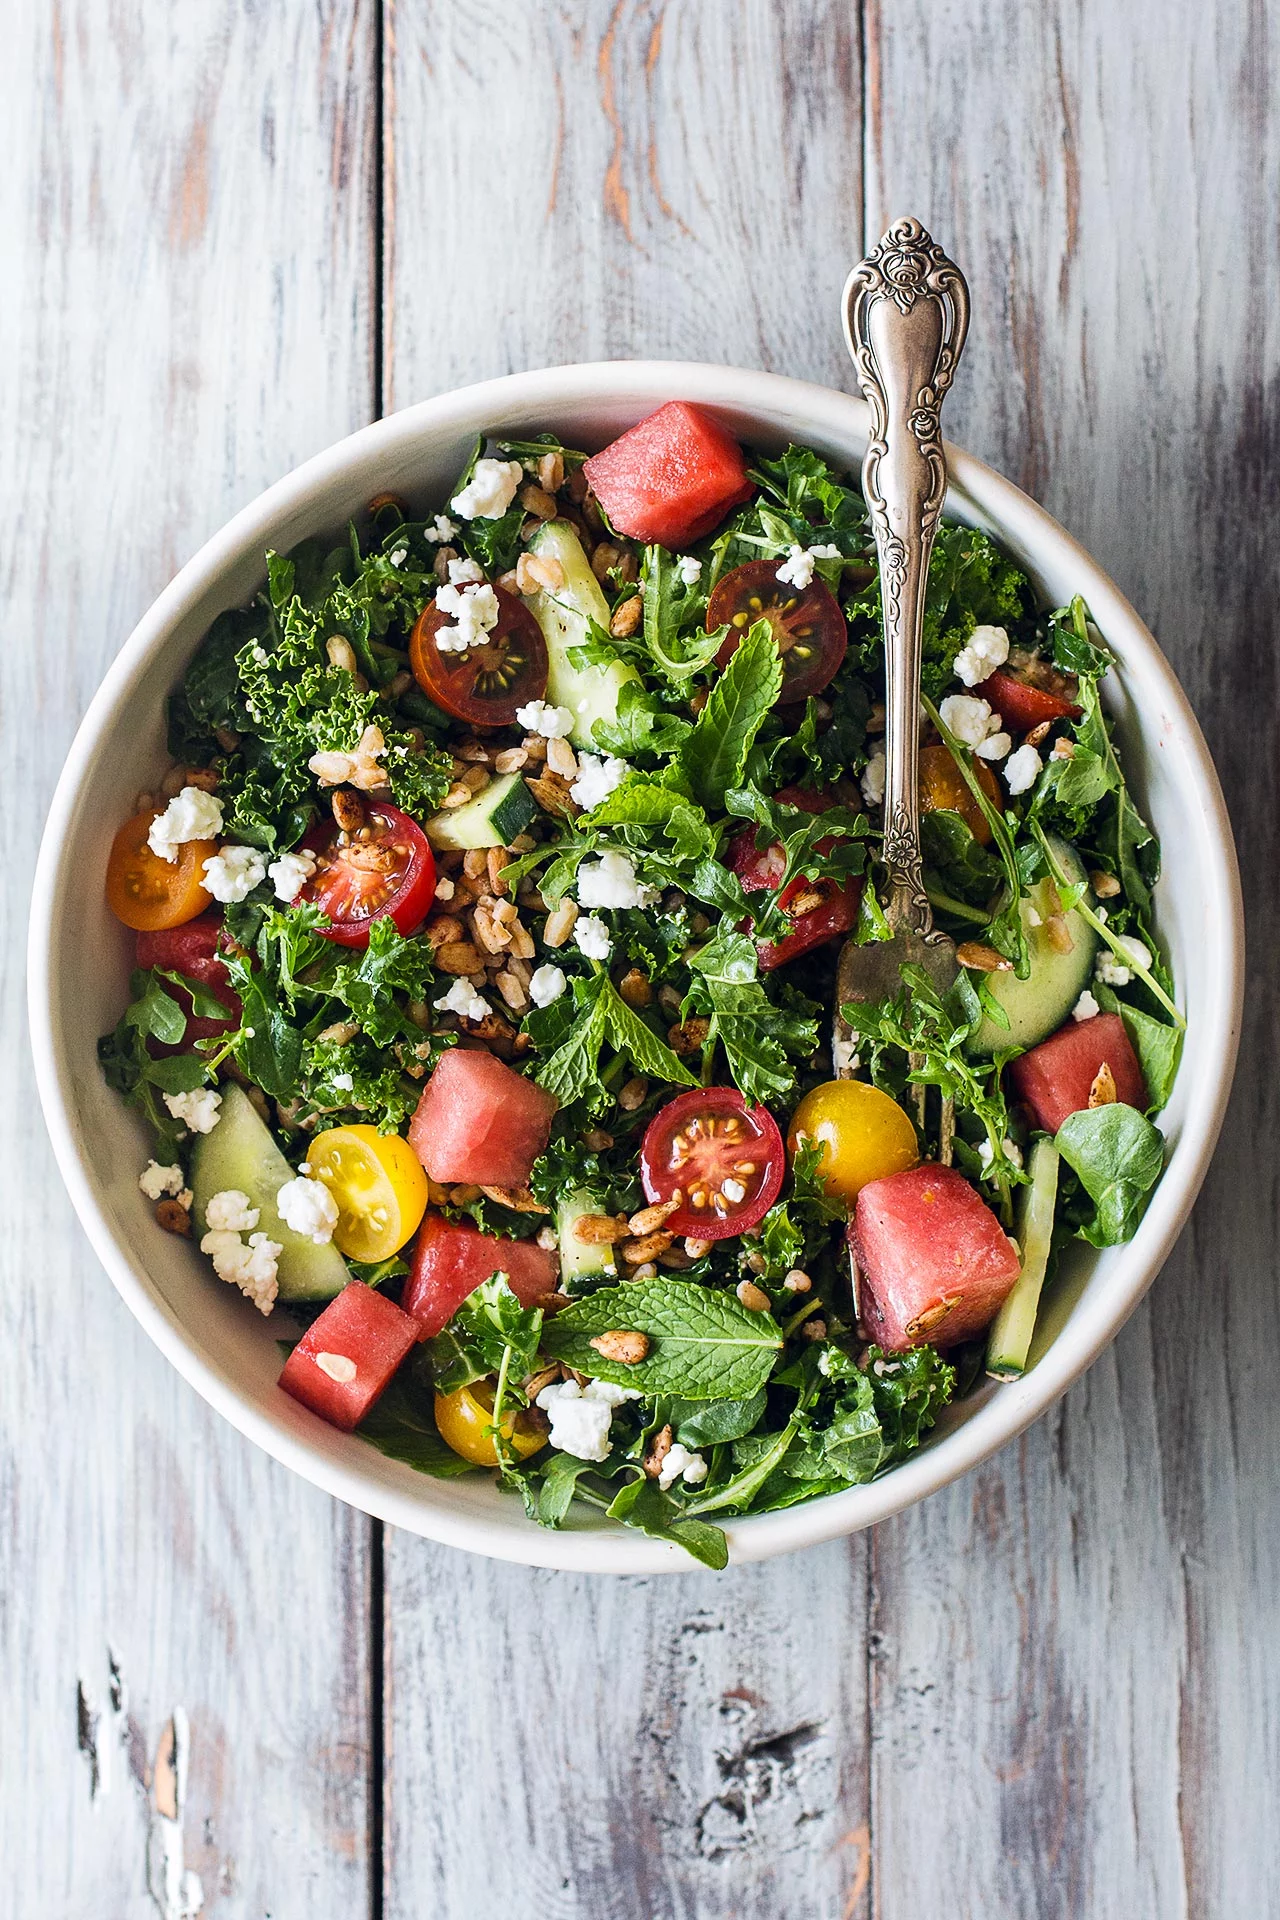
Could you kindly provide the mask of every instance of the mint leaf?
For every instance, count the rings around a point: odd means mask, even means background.
[[[782,1332],[770,1315],[747,1310],[731,1295],[693,1283],[661,1277],[600,1290],[563,1310],[543,1330],[543,1349],[578,1371],[638,1388],[644,1394],[671,1392],[690,1399],[744,1398],[756,1392],[769,1376],[782,1343]],[[652,1344],[646,1359],[633,1367],[607,1360],[590,1345],[591,1338],[613,1329],[647,1333]]]
[[[693,1086],[698,1084],[696,1077],[664,1041],[658,1038],[638,1015],[621,998],[612,984],[606,981],[599,1003],[602,1009],[608,1041],[618,1052],[627,1055],[638,1072],[652,1078],[680,1085]]]
[[[694,796],[711,813],[722,809],[726,792],[740,785],[747,755],[763,722],[777,700],[782,685],[782,667],[776,641],[767,622],[757,622],[741,642],[722,675],[715,682],[690,734],[681,744],[677,757],[679,769]]]
[[[638,681],[627,681],[619,689],[616,715],[613,721],[597,720],[592,729],[593,742],[605,751],[629,759],[645,753],[663,755],[674,753],[692,730],[692,723],[668,712]]]
[[[567,1040],[539,1065],[535,1078],[544,1089],[553,1094],[561,1106],[568,1106],[598,1085],[598,1056],[606,1034],[608,1013],[602,989],[608,982],[602,977],[588,981],[574,980],[574,994],[578,1009],[586,1015],[572,1029]]]

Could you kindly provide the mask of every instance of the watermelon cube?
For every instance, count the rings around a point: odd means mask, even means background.
[[[526,1308],[557,1288],[558,1262],[555,1253],[542,1249],[532,1240],[517,1240],[487,1234],[446,1220],[438,1213],[428,1212],[419,1231],[410,1275],[403,1292],[403,1307],[416,1321],[422,1338],[434,1337],[447,1324],[456,1309],[476,1288],[498,1271],[506,1272],[513,1291]]]
[[[927,1164],[870,1182],[859,1193],[847,1235],[861,1274],[860,1315],[871,1339],[889,1351],[904,1351],[923,1343],[945,1348],[972,1337],[990,1325],[1018,1275],[1021,1261],[995,1215],[965,1178],[953,1168]]]
[[[445,1054],[430,1077],[406,1135],[429,1178],[435,1182],[518,1187],[527,1183],[534,1161],[546,1146],[557,1103],[554,1097],[488,1052],[455,1048]]]
[[[709,414],[695,405],[677,401],[664,405],[585,463],[587,481],[614,528],[635,539],[674,548],[687,546],[710,531],[753,491],[741,445]]]
[[[1007,1071],[1017,1097],[1030,1108],[1036,1125],[1053,1135],[1070,1114],[1087,1108],[1095,1078],[1104,1063],[1110,1067],[1119,1101],[1144,1111],[1150,1100],[1143,1073],[1120,1015],[1106,1012],[1081,1022],[1071,1021],[1052,1036],[1009,1063]]]
[[[382,1294],[362,1283],[353,1283],[344,1288],[313,1323],[288,1357],[278,1382],[287,1393],[321,1417],[345,1431],[352,1431],[365,1417],[421,1334],[418,1322]]]

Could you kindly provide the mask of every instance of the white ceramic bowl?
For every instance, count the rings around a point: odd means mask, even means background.
[[[30,939],[30,1016],[39,1090],[60,1167],[84,1227],[123,1298],[173,1365],[238,1429],[317,1485],[386,1521],[448,1544],[527,1564],[611,1572],[683,1571],[691,1564],[680,1550],[610,1524],[577,1518],[561,1532],[542,1531],[485,1477],[433,1481],[324,1424],[276,1388],[279,1360],[273,1331],[237,1293],[217,1281],[192,1245],[158,1231],[136,1183],[148,1147],[143,1126],[106,1087],[96,1066],[95,1039],[114,1024],[126,994],[132,944],[83,875],[102,872],[114,829],[166,764],[162,702],[217,613],[246,602],[264,578],[263,552],[337,530],[377,492],[390,489],[434,509],[478,431],[559,430],[567,443],[596,448],[668,398],[710,405],[741,438],[766,447],[807,441],[855,472],[864,451],[868,416],[860,400],[782,377],[697,364],[619,361],[515,375],[434,398],[359,432],[299,468],[242,511],[189,562],[146,614],[114,662],[77,735],[53,801],[36,872]],[[1082,1250],[1050,1302],[1034,1365],[1018,1383],[984,1387],[954,1408],[922,1451],[875,1483],[788,1510],[729,1524],[733,1560],[754,1561],[860,1529],[944,1486],[1016,1435],[1049,1406],[1113,1338],[1159,1271],[1196,1197],[1218,1133],[1234,1067],[1242,985],[1242,912],[1232,836],[1215,772],[1188,702],[1145,626],[1085,552],[1037,505],[980,461],[951,448],[951,512],[994,533],[1053,605],[1081,592],[1121,662],[1110,689],[1129,772],[1163,841],[1165,868],[1156,913],[1188,1018],[1187,1047],[1173,1100],[1162,1121],[1169,1143],[1168,1167],[1133,1242],[1097,1255]]]

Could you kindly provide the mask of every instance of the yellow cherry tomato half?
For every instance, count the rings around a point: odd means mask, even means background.
[[[330,1128],[313,1139],[305,1159],[310,1175],[326,1184],[340,1211],[333,1242],[344,1256],[365,1263],[389,1258],[413,1236],[428,1205],[427,1176],[406,1141],[397,1135],[382,1135],[370,1124]]]
[[[133,817],[116,834],[109,856],[106,879],[106,896],[109,907],[123,924],[136,931],[150,932],[174,928],[196,917],[210,905],[212,897],[203,885],[203,865],[218,852],[215,840],[186,841],[177,848],[174,862],[167,861],[150,850],[147,836],[158,811],[149,809]]]
[[[787,1147],[794,1156],[800,1134],[822,1146],[819,1172],[828,1194],[852,1203],[863,1186],[874,1180],[913,1167],[919,1159],[917,1135],[909,1116],[888,1094],[868,1083],[848,1078],[822,1084],[805,1095],[792,1118]]]
[[[494,1383],[490,1380],[478,1380],[447,1394],[436,1393],[434,1400],[435,1420],[440,1436],[456,1454],[478,1466],[498,1465],[493,1433]],[[512,1409],[503,1413],[501,1432],[505,1446],[520,1459],[526,1459],[546,1445],[549,1437],[546,1426],[530,1410]]]

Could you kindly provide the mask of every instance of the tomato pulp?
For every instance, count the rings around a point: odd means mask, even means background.
[[[784,674],[778,704],[801,702],[826,687],[839,669],[847,648],[847,627],[838,602],[823,580],[816,575],[807,588],[799,589],[778,580],[779,559],[751,561],[728,572],[711,593],[706,619],[708,633],[727,625],[729,632],[717,655],[717,666],[725,667],[751,626],[762,619],[770,626],[778,645]]]
[[[483,641],[460,652],[442,652],[438,641],[441,630],[451,625],[451,616],[431,601],[420,615],[411,637],[410,662],[416,680],[428,697],[449,714],[474,726],[502,726],[514,723],[518,708],[545,695],[549,663],[544,639],[535,617],[522,602],[496,585],[492,589],[498,608],[498,620]]]
[[[666,1104],[650,1122],[641,1146],[641,1178],[649,1202],[678,1201],[677,1209],[663,1222],[667,1231],[710,1241],[741,1234],[758,1224],[779,1193],[785,1169],[785,1152],[779,1127],[764,1107],[749,1107],[736,1088],[692,1088]]]
[[[801,875],[787,884],[779,900],[779,907],[793,917],[792,931],[779,940],[758,942],[758,959],[761,970],[772,970],[851,929],[857,917],[862,887],[861,879],[809,879]],[[738,876],[745,891],[775,890],[785,868],[783,850],[777,842],[759,850],[752,830],[735,836],[727,850],[728,865]],[[798,788],[786,788],[776,796],[777,802],[817,814],[844,801],[836,792],[819,794]],[[835,842],[829,839],[818,841],[817,852],[827,854]]]
[[[321,907],[331,924],[317,930],[327,939],[347,947],[367,946],[371,922],[389,914],[402,936],[414,933],[426,917],[434,897],[436,878],[434,856],[424,833],[410,817],[388,801],[364,801],[365,825],[352,833],[314,828],[303,843],[317,856],[317,867],[294,903],[309,902]]]

